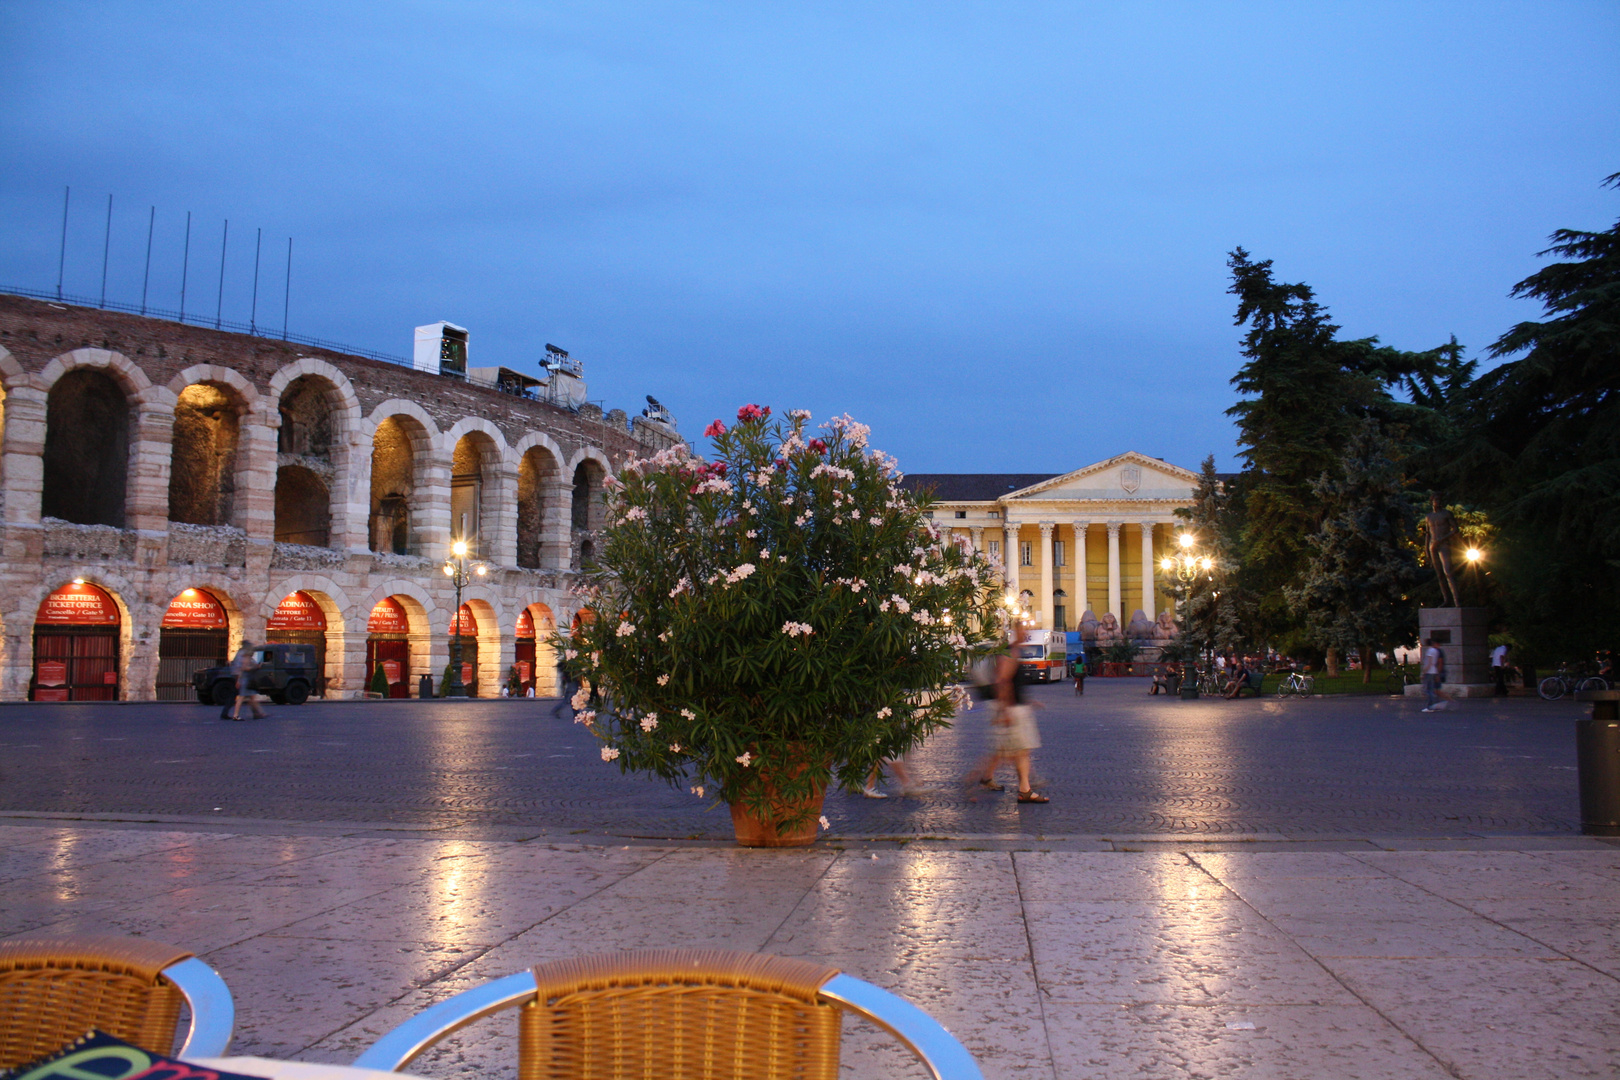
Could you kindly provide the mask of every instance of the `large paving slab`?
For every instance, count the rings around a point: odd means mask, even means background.
[[[21,871],[0,882],[0,937],[67,932],[134,933],[194,948],[228,980],[239,1005],[236,1052],[313,1061],[349,1062],[392,1025],[453,994],[541,961],[592,952],[656,946],[729,947],[816,959],[906,996],[952,1028],[992,1078],[1462,1078],[1608,1078],[1620,1073],[1620,967],[1613,912],[1620,903],[1620,849],[1598,840],[1519,838],[1518,848],[1383,851],[1352,843],[1339,850],[1213,850],[1196,842],[1146,851],[1089,851],[1032,843],[985,851],[967,842],[835,843],[790,851],[746,851],[723,845],[596,844],[433,837],[251,835],[95,825],[0,825],[0,861]],[[434,1077],[514,1077],[515,1023],[511,1015],[480,1022],[428,1053],[412,1070]],[[920,1069],[879,1030],[847,1021],[843,1070],[846,1077],[922,1077]]]

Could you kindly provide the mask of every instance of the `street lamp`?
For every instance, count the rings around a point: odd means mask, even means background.
[[[1179,554],[1167,555],[1160,560],[1160,568],[1165,574],[1177,577],[1186,587],[1187,614],[1188,624],[1184,629],[1190,629],[1192,586],[1200,575],[1210,575],[1215,565],[1213,558],[1196,550],[1196,539],[1192,533],[1183,531],[1178,538]],[[1181,685],[1181,697],[1185,700],[1195,699],[1199,696],[1195,679],[1190,679],[1184,670]]]
[[[455,591],[450,677],[444,692],[446,697],[467,697],[467,690],[462,679],[461,613],[462,607],[462,590],[474,577],[483,578],[488,572],[487,566],[480,562],[474,564],[470,572],[467,563],[469,548],[467,542],[457,539],[451,546],[451,556],[443,566],[443,573],[452,580]]]

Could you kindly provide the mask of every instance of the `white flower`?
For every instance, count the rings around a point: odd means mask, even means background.
[[[683,717],[689,721],[695,721],[697,715],[689,709],[683,708],[679,711]]]
[[[851,509],[851,515],[854,519],[859,520],[862,516],[860,511],[857,509]]]
[[[795,525],[803,526],[810,519],[810,513],[806,511],[803,512],[795,518]]]
[[[577,650],[571,649],[572,648],[564,650],[564,657],[568,660],[573,660],[577,658],[578,654]]]
[[[588,727],[593,724],[597,714],[591,710],[583,710],[576,713],[574,722],[582,724]]]
[[[734,486],[730,481],[716,477],[712,477],[697,485],[695,493],[700,495],[711,492],[715,492],[729,494],[733,492]]]
[[[666,630],[658,635],[659,642],[667,642],[671,633]]]
[[[590,655],[590,662],[593,667],[600,666],[601,656],[600,651],[593,651]]]
[[[750,752],[745,751],[743,754],[738,756],[735,761],[747,768],[754,759]]]
[[[893,605],[895,609],[902,613],[907,613],[911,610],[909,602],[900,596],[895,595],[891,597],[889,602]]]
[[[727,584],[733,584],[746,578],[754,573],[756,568],[752,563],[745,563],[740,565],[726,575]]]
[[[682,752],[682,746],[678,743],[672,743],[670,748],[672,752],[678,754]]]
[[[760,556],[761,560],[768,560],[772,557],[769,549],[761,549]]]
[[[641,729],[645,732],[650,732],[656,729],[657,725],[657,712],[652,712],[643,717],[640,723]]]
[[[626,637],[634,634],[636,627],[629,622],[622,620],[615,631],[618,637]]]
[[[582,709],[588,701],[590,696],[591,690],[590,683],[586,680],[582,680],[580,685],[576,692],[571,699],[571,705],[576,711]]]
[[[890,707],[882,707],[876,714],[878,718],[886,718],[893,714]]]
[[[622,516],[624,521],[629,521],[646,520],[648,516],[645,508],[641,507],[632,507],[624,512]]]
[[[825,830],[830,829],[830,823],[828,819],[825,815],[819,816],[819,824],[821,829]]]
[[[800,421],[805,421],[811,418],[811,414],[809,410],[803,409],[793,409],[788,412],[788,416],[791,420]]]
[[[704,798],[704,787],[701,785],[696,785],[690,788],[691,793],[700,798]]]
[[[667,673],[658,675],[657,682],[658,686],[663,686],[667,685],[670,679],[670,675]]]
[[[688,590],[691,585],[690,579],[686,577],[682,577],[670,592],[669,597],[674,598],[683,592]]]
[[[601,750],[601,757],[604,762],[610,762],[616,760],[620,755],[620,751],[616,748],[608,746],[604,746]]]
[[[754,516],[758,516],[759,512],[758,508],[753,506],[748,506],[748,512]]]
[[[797,637],[807,635],[813,633],[813,629],[809,624],[796,622],[790,620],[784,623],[782,627],[782,632],[790,637]]]
[[[750,539],[757,538],[757,531],[752,529],[746,531],[745,536]]]

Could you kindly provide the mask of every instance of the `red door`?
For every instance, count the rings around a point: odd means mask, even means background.
[[[377,664],[383,665],[389,684],[388,698],[407,698],[411,696],[410,679],[409,642],[404,638],[387,638],[372,636],[367,641],[366,669],[367,677],[366,686],[369,690]]]

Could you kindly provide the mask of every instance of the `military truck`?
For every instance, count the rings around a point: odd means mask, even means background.
[[[306,644],[271,643],[261,646],[253,652],[260,665],[249,674],[251,688],[278,704],[301,705],[307,700],[317,682],[314,648]],[[233,703],[236,695],[235,680],[228,665],[200,670],[193,674],[193,682],[199,701],[225,707]]]

